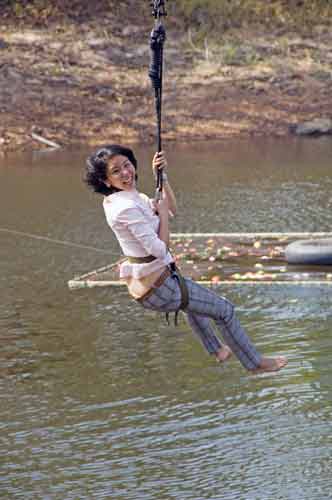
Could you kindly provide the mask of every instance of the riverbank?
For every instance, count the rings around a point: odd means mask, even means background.
[[[119,15],[104,13],[80,23],[68,20],[46,26],[17,26],[10,19],[0,26],[0,83],[2,90],[0,97],[1,120],[0,129],[0,147],[2,152],[40,148],[40,142],[31,136],[35,133],[64,147],[71,147],[79,144],[94,145],[112,141],[149,143],[154,141],[155,131],[154,99],[147,73],[149,62],[148,38],[153,21],[147,17],[137,25],[129,14],[124,18],[128,24],[119,23]],[[332,117],[330,91],[332,75],[332,30],[330,26],[318,25],[307,35],[287,31],[271,32],[249,28],[228,30],[220,43],[213,44],[208,38],[199,46],[188,32],[178,28],[175,21],[167,18],[168,38],[165,47],[165,69],[163,111],[163,134],[166,141],[186,142],[257,136],[287,136],[291,125],[317,117]]]

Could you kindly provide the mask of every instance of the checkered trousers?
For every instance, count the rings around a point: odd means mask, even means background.
[[[185,311],[188,321],[193,331],[198,337],[207,351],[211,354],[215,354],[221,349],[222,345],[213,328],[211,322],[213,320],[221,334],[224,341],[231,349],[245,368],[249,370],[257,368],[260,364],[261,356],[258,352],[240,324],[235,314],[233,304],[210,289],[204,287],[190,279],[185,278],[186,283],[189,295],[189,301],[188,306]],[[181,301],[181,294],[178,282],[174,277],[170,276],[145,299],[140,302],[144,308],[162,312],[171,312],[175,311],[179,308]]]

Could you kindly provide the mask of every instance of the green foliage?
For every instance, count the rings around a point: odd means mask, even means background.
[[[177,20],[194,30],[203,40],[207,34],[211,38],[216,38],[221,33],[230,28],[244,27],[248,25],[262,25],[272,29],[281,27],[290,28],[311,27],[315,25],[331,23],[332,15],[332,0],[167,0],[167,9],[172,16],[176,16]],[[88,0],[0,0],[0,9],[21,20],[31,19],[41,22],[53,19],[65,18],[81,20],[90,16],[95,17],[102,16],[103,12],[134,14],[136,21],[140,22],[149,11],[149,0],[99,0],[95,2]]]
[[[228,41],[222,45],[220,49],[221,55],[221,62],[226,65],[235,66],[246,66],[254,64],[258,62],[259,58],[253,48],[249,46],[246,46],[243,42],[237,41],[238,42],[233,41],[233,42]]]
[[[116,12],[125,8],[129,11],[129,7],[135,0],[99,0],[95,3],[90,0],[0,0],[0,8],[3,7],[2,14],[9,19],[13,20],[17,19],[24,23],[24,22],[42,25],[47,25],[53,21],[63,21],[67,19],[74,21],[81,22],[90,18],[102,17],[104,13],[108,13],[116,10]]]
[[[318,23],[329,23],[332,15],[332,0],[222,0],[177,0],[177,5],[176,9],[185,17],[190,24],[207,33],[211,33],[211,30],[223,30],[232,27],[237,27],[250,24],[262,24],[267,26],[304,27],[309,27]]]

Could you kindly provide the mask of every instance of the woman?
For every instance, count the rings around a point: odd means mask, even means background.
[[[234,353],[245,368],[251,372],[278,371],[288,363],[285,357],[268,358],[260,355],[242,328],[234,313],[234,307],[228,300],[189,279],[183,278],[175,268],[173,259],[168,249],[169,243],[169,214],[176,214],[176,199],[167,177],[167,162],[164,152],[155,153],[152,164],[153,172],[157,175],[158,169],[162,169],[163,187],[161,198],[157,203],[136,190],[137,174],[137,162],[133,152],[128,148],[113,144],[100,149],[88,159],[85,181],[95,192],[104,195],[103,205],[107,221],[114,233],[126,258],[120,265],[120,278],[126,282],[130,295],[145,308],[167,313],[184,309],[192,330],[197,334],[208,353],[214,355],[218,361],[223,362]],[[226,344],[222,344],[212,328],[211,320],[213,320],[223,337]]]

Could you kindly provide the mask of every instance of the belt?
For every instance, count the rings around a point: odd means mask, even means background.
[[[126,258],[128,261],[128,262],[133,264],[136,263],[140,264],[141,263],[149,263],[157,259],[155,258],[157,257],[150,255],[142,257],[136,257],[126,256]]]
[[[138,302],[142,302],[148,298],[153,294],[155,289],[160,287],[164,282],[167,278],[171,276],[171,272],[169,268],[167,267],[163,272],[157,279],[153,284],[151,288],[142,296],[136,299]]]

